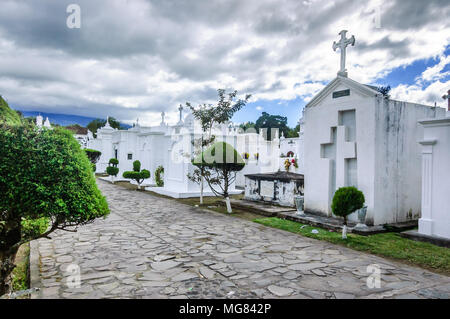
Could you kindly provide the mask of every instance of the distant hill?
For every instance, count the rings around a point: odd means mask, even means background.
[[[0,122],[5,122],[9,124],[20,124],[21,122],[20,115],[19,117],[18,113],[11,109],[6,101],[0,96]]]
[[[75,115],[66,114],[48,113],[44,112],[28,111],[20,111],[24,117],[35,117],[39,114],[45,118],[48,117],[51,124],[57,124],[62,126],[66,126],[76,124],[85,127],[93,120],[97,118],[92,117],[88,117]],[[132,126],[127,124],[121,123],[123,127],[129,128]]]

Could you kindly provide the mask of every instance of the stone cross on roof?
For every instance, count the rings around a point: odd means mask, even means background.
[[[180,103],[179,109],[178,107],[179,113],[179,118],[180,116],[179,120],[179,123],[182,123],[182,115],[183,107]]]
[[[351,38],[346,38],[346,33],[349,31],[345,30],[343,30],[338,34],[342,37],[341,38],[339,42],[334,42],[333,45],[333,50],[336,51],[339,47],[341,54],[340,66],[340,70],[338,73],[339,76],[347,77],[349,75],[348,74],[345,67],[346,59],[346,48],[349,44],[350,45],[354,46],[355,42],[355,36],[354,38],[353,34]]]

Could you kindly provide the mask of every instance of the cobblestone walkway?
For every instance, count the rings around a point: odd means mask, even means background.
[[[341,247],[262,226],[248,221],[220,214],[200,211],[172,200],[163,199],[98,181],[99,186],[109,202],[111,213],[108,218],[80,228],[77,233],[59,232],[54,235],[52,240],[44,239],[32,242],[31,267],[31,287],[41,287],[40,291],[34,294],[35,298],[280,298],[449,298],[450,288],[450,278]],[[381,268],[381,288],[369,289],[367,285],[367,266],[377,263]],[[67,284],[72,282],[70,268],[71,264],[79,265],[81,273],[81,284],[79,288],[69,288]]]

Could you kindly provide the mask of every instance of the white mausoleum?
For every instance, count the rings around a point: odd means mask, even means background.
[[[418,142],[423,138],[423,127],[418,123],[418,119],[442,117],[445,112],[443,108],[429,106],[393,100],[384,96],[373,87],[362,84],[348,78],[345,68],[345,47],[350,44],[354,44],[354,38],[345,40],[345,33],[341,32],[342,40],[335,47],[342,48],[341,69],[336,78],[332,81],[305,106],[304,113],[305,199],[305,211],[331,216],[331,203],[335,192],[339,187],[354,186],[364,192],[367,208],[366,225],[380,225],[388,223],[400,223],[419,219],[421,211],[421,148]],[[350,220],[357,220],[356,214],[351,214]]]
[[[111,128],[107,122],[106,126],[99,129],[95,139],[89,140],[88,147],[94,149],[99,150],[102,154],[96,166],[98,174],[104,172],[111,157],[119,160],[119,174],[115,180],[123,180],[122,175],[124,171],[131,170],[133,161],[140,160],[142,169],[148,169],[151,173],[151,177],[142,184],[147,185],[149,190],[176,198],[185,197],[197,197],[200,193],[200,185],[189,180],[187,175],[192,174],[195,168],[190,162],[197,150],[193,147],[192,142],[201,137],[202,132],[199,124],[189,112],[183,119],[182,108],[180,108],[180,119],[175,125],[168,125],[164,119],[166,114],[162,113],[162,120],[159,126],[142,126],[137,123],[131,128],[127,130],[119,130]],[[231,186],[231,194],[242,192],[235,189],[235,185],[243,189],[245,181],[244,175],[277,171],[280,165],[280,139],[278,135],[273,141],[266,141],[261,134],[242,132],[231,123],[215,126],[212,132],[217,141],[225,141],[233,146],[242,155],[247,152],[250,156],[246,160],[246,166],[242,171],[238,172],[235,184]],[[164,187],[155,187],[155,171],[158,166],[164,166]],[[214,195],[205,183],[204,196]]]

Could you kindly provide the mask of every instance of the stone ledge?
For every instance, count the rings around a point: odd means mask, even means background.
[[[296,210],[295,208],[278,206],[267,204],[251,201],[246,200],[242,200],[230,199],[230,202],[232,206],[245,209],[252,212],[265,216],[270,217],[275,217],[278,213],[285,212],[295,212]]]
[[[263,216],[272,217],[276,217],[313,226],[336,231],[342,231],[343,226],[341,219],[314,214],[306,212],[304,216],[299,216],[295,208],[289,207],[285,207],[267,204],[254,201],[230,199],[230,201],[232,206],[244,209]],[[383,225],[371,226],[367,226],[367,228],[355,228],[356,222],[348,221],[348,232],[365,236],[392,231],[398,232],[417,226],[417,222],[410,222],[394,224],[388,224],[386,229]]]
[[[431,243],[435,245],[450,248],[450,239],[445,238],[436,236],[432,236],[423,234],[420,233],[415,230],[409,230],[411,231],[406,231],[399,234],[403,237],[406,238],[413,240]]]
[[[39,265],[40,265],[40,261],[37,240],[34,240],[30,242],[30,259],[29,263],[30,271],[30,288],[41,288],[41,281]],[[39,289],[39,291],[34,292],[30,295],[30,299],[41,299],[42,295],[42,293]]]

